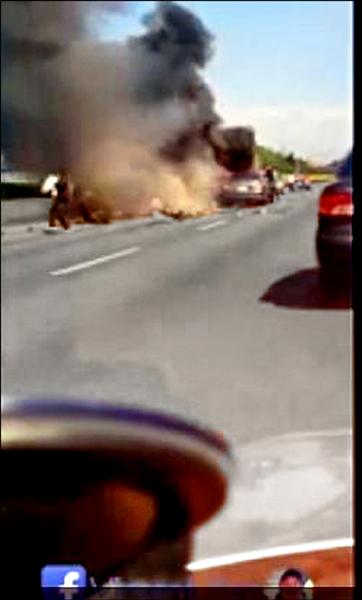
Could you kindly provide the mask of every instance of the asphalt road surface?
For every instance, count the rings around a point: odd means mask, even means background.
[[[311,192],[290,193],[264,212],[230,210],[200,219],[181,222],[152,219],[81,228],[57,235],[46,235],[40,228],[24,235],[4,235],[2,264],[3,316],[2,341],[3,393],[8,396],[29,397],[49,395],[111,400],[166,410],[223,430],[234,445],[239,466],[260,447],[259,461],[270,475],[266,488],[255,487],[259,476],[251,474],[245,482],[240,471],[228,510],[201,533],[196,546],[196,558],[287,542],[292,524],[294,528],[293,541],[350,535],[350,431],[352,418],[352,314],[346,289],[327,293],[319,287],[314,244],[318,187]],[[300,455],[298,481],[294,481],[295,468],[284,462],[289,454]],[[294,507],[276,528],[268,525],[294,501]],[[306,483],[298,491],[306,500],[304,513],[296,499],[299,482]],[[278,489],[277,500],[271,509],[268,497]],[[316,524],[321,524],[327,508],[323,532],[316,532]]]

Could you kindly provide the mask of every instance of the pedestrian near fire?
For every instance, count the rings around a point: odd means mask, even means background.
[[[48,223],[50,227],[54,227],[58,221],[66,231],[70,226],[69,215],[70,205],[72,198],[74,187],[69,174],[66,169],[60,169],[58,179],[54,187],[54,193],[52,196],[52,204],[49,213],[49,218]]]

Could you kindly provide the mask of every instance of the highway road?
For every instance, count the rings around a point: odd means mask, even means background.
[[[81,228],[57,235],[47,235],[40,229],[26,235],[4,236],[2,252],[3,327],[2,338],[3,394],[19,397],[46,395],[113,399],[118,402],[162,409],[211,425],[225,432],[236,448],[239,464],[262,442],[266,457],[270,456],[266,440],[271,436],[279,436],[270,453],[276,457],[271,466],[275,482],[284,468],[279,455],[298,452],[307,439],[311,450],[302,451],[306,486],[302,492],[310,497],[304,517],[319,519],[325,505],[330,508],[327,537],[350,535],[349,477],[350,471],[350,443],[348,435],[352,421],[352,314],[348,295],[344,289],[328,294],[319,287],[314,244],[318,187],[311,192],[291,193],[263,212],[229,210],[200,219],[181,222],[152,219]],[[266,527],[280,509],[276,506],[262,517],[263,525],[251,525],[245,531],[245,521],[237,518],[238,500],[235,496],[231,510],[223,518],[241,531],[232,544],[221,532],[218,519],[199,537],[196,557],[286,541],[285,537]],[[298,540],[319,537],[309,519],[309,533],[299,524]],[[304,442],[295,449],[284,435],[300,432]],[[298,508],[282,523],[287,529],[298,520]],[[256,502],[248,487],[249,512]],[[237,491],[246,489],[239,472]],[[312,470],[321,462],[324,473]],[[289,495],[283,486],[282,500],[286,501]],[[313,485],[324,488],[312,494]],[[321,432],[313,439],[310,432]]]

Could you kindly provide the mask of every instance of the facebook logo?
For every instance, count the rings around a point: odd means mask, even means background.
[[[43,594],[44,600],[82,600],[86,598],[87,578],[87,573],[84,567],[77,565],[48,565],[41,570],[41,586],[43,590]]]

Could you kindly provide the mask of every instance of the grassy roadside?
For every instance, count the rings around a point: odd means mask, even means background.
[[[308,175],[309,178],[311,182],[316,183],[332,183],[336,181],[336,177],[334,174],[324,173],[313,173]]]

